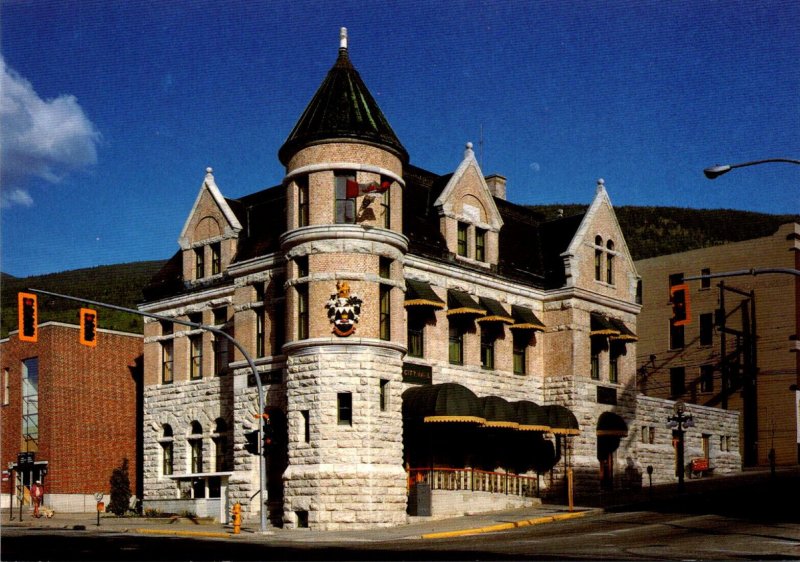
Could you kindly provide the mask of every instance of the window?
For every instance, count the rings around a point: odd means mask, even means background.
[[[168,424],[163,425],[162,437],[160,441],[162,449],[162,474],[166,476],[173,474],[174,462],[173,428]]]
[[[409,310],[408,314],[407,333],[408,355],[412,357],[424,358],[424,319],[418,314],[413,311]]]
[[[670,326],[669,335],[670,339],[669,346],[671,350],[680,349],[684,348],[684,326],[675,326],[670,320]]]
[[[513,370],[514,374],[526,374],[527,370],[527,351],[529,339],[530,337],[526,330],[513,330]]]
[[[380,288],[380,317],[379,319],[380,339],[386,341],[391,340],[391,286],[381,285]]]
[[[379,257],[379,277],[387,279],[391,278],[391,267],[392,259],[384,257]]]
[[[303,176],[296,179],[298,190],[298,227],[309,226],[309,193],[308,176]]]
[[[161,320],[160,323],[162,335],[172,335],[174,332],[174,324],[171,322]]]
[[[203,278],[205,274],[204,248],[203,246],[194,249],[195,257],[195,278],[199,279]]]
[[[161,369],[162,373],[162,384],[170,384],[174,381],[173,368],[173,341],[165,341],[161,343],[162,353]]]
[[[304,442],[309,443],[310,441],[310,414],[309,410],[302,410],[301,413],[303,420]]]
[[[255,303],[263,303],[265,300],[265,289],[264,284],[260,283],[253,286],[255,293]]]
[[[700,392],[709,393],[714,392],[714,382],[713,377],[714,369],[713,365],[702,365],[700,368]]]
[[[348,182],[355,183],[356,180],[354,172],[336,172],[334,177],[335,185],[335,223],[340,224],[350,224],[355,222],[356,213],[355,212],[355,195],[352,193],[348,193]]]
[[[466,257],[468,254],[467,246],[468,224],[462,222],[458,222],[457,243],[457,253],[459,256]]]
[[[669,274],[669,286],[671,287],[677,285],[679,285],[683,283],[684,275],[682,272],[680,273]]]
[[[387,411],[388,401],[388,390],[389,380],[381,379],[380,384],[379,390],[380,396],[379,400],[380,404],[380,411]]]
[[[613,266],[614,262],[614,243],[610,239],[607,243],[607,248],[608,252],[606,258],[606,282],[609,284],[614,284],[614,270]]]
[[[309,320],[308,285],[298,285],[296,287],[298,299],[298,339],[307,339],[309,336]]]
[[[38,451],[39,427],[38,411],[39,397],[38,389],[39,375],[39,366],[38,357],[22,360],[22,422],[23,436],[25,451]]]
[[[389,229],[391,225],[391,187],[381,195],[380,203],[382,210],[383,228]],[[391,186],[391,180],[385,177],[381,177],[381,185],[388,182]]]
[[[726,436],[720,436],[720,449],[722,452],[726,452],[730,451],[730,437]]]
[[[491,326],[486,326],[481,328],[481,365],[483,369],[495,369],[495,342],[497,335],[496,330]]]
[[[623,353],[625,349],[623,344],[619,342],[612,342],[610,347],[609,358],[609,382],[614,383],[619,383],[619,358]]]
[[[337,420],[339,425],[343,425],[352,426],[352,393],[347,392],[337,394]]]
[[[308,256],[297,256],[295,260],[297,268],[297,278],[307,277],[309,274],[309,260]]]
[[[703,313],[699,315],[700,331],[700,345],[712,345],[713,341],[713,313]]]
[[[596,235],[595,242],[595,254],[594,259],[595,279],[599,281],[602,279],[602,272],[603,242],[602,237]]]
[[[643,300],[643,287],[642,280],[638,278],[636,288],[636,295],[635,300],[636,304],[642,304]]]
[[[189,437],[190,450],[191,456],[190,460],[192,473],[199,473],[203,472],[203,453],[202,432],[202,428],[199,422],[193,421],[191,425],[192,431],[191,435]]]
[[[10,402],[10,376],[9,369],[5,368],[3,371],[3,400],[2,404],[7,406]]]
[[[227,323],[227,310],[224,306],[213,310],[213,322],[215,326],[222,326]]]
[[[475,234],[475,242],[476,246],[475,251],[475,258],[477,261],[486,262],[486,231],[482,229],[476,229]]]
[[[600,380],[600,355],[604,348],[605,342],[605,338],[597,337],[591,337],[591,370],[590,375],[593,380]]]
[[[711,285],[711,279],[709,278],[702,278],[701,281],[701,289],[709,289]],[[706,276],[704,275],[709,275],[712,273],[711,272],[710,268],[704,268],[702,269],[701,270],[701,275]]]
[[[190,337],[190,347],[191,351],[190,360],[190,379],[195,380],[202,378],[202,366],[203,354],[202,335],[198,334]]]
[[[674,367],[670,369],[670,387],[671,397],[676,398],[682,396],[685,391],[685,367]]]
[[[463,341],[464,337],[463,330],[459,325],[450,324],[449,331],[449,362],[452,364],[463,365]]]
[[[218,242],[210,244],[211,253],[211,257],[212,275],[220,274],[221,270],[221,244]]]
[[[650,427],[648,426],[642,426],[641,431],[641,443],[646,444],[650,443]]]
[[[255,309],[256,317],[256,357],[264,357],[265,351],[265,313],[263,308]]]
[[[227,368],[229,360],[229,348],[228,341],[222,337],[215,336],[214,345],[214,371],[217,376],[224,374]]]
[[[218,418],[215,423],[215,427],[214,431],[215,435],[213,439],[215,447],[215,471],[220,472],[229,470],[228,455],[227,456],[228,440],[228,426],[224,419]]]
[[[280,354],[282,346],[285,342],[285,302],[282,300],[274,304],[273,311],[273,317],[271,325],[274,342],[274,354]]]
[[[703,456],[707,461],[710,457],[710,434],[702,434],[702,446]]]

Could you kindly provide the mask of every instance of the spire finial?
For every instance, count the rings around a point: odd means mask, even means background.
[[[345,27],[341,27],[340,30],[340,50],[347,50],[347,28]]]
[[[605,182],[603,178],[599,178],[597,181],[597,185],[596,189],[598,193],[599,193],[605,189]]]
[[[213,170],[210,166],[205,169],[207,175],[211,175],[213,174]]]
[[[473,151],[473,143],[471,142],[466,142],[464,156],[466,158],[474,154]]]

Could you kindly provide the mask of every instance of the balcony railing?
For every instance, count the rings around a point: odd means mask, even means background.
[[[421,482],[428,484],[432,490],[467,491],[485,492],[526,497],[538,497],[539,493],[538,479],[533,476],[524,476],[511,473],[492,472],[469,468],[459,469],[443,468],[410,469],[408,477],[409,490],[414,485]]]

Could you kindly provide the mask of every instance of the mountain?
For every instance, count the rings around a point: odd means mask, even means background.
[[[668,207],[619,206],[615,210],[630,250],[635,260],[671,253],[772,235],[780,224],[800,220],[798,215],[775,215],[733,210],[702,210]],[[36,288],[132,308],[143,300],[142,289],[166,262],[160,261],[143,261],[20,278],[1,273],[2,290],[0,297],[2,311],[0,337],[6,337],[9,331],[17,328],[17,293],[28,288]],[[80,304],[62,299],[39,297],[40,322],[55,321],[77,324]],[[99,309],[99,327],[129,332],[143,333],[142,316],[105,309]],[[542,221],[558,218],[560,210],[565,217],[587,211],[587,205],[555,204],[527,207],[539,214]]]
[[[164,261],[144,261],[95,267],[21,278],[5,274],[0,277],[2,288],[0,295],[0,305],[2,312],[0,319],[0,337],[6,337],[9,331],[17,329],[17,293],[30,288],[40,289],[93,300],[133,309],[143,299],[141,290],[163,265]],[[39,322],[56,321],[74,324],[78,323],[79,308],[86,305],[63,299],[39,296],[38,301]],[[101,308],[98,311],[99,328],[129,332],[143,333],[142,316]]]

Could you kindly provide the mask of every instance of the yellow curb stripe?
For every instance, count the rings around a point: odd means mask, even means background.
[[[423,539],[432,539],[451,538],[471,535],[492,532],[504,531],[522,527],[537,525],[576,518],[586,515],[589,511],[581,511],[579,512],[572,512],[518,521],[514,522],[463,530],[434,533],[425,534],[420,537]]]
[[[171,535],[182,536],[193,536],[219,538],[230,538],[232,534],[228,533],[215,532],[197,531],[166,530],[165,530],[139,528],[134,531],[141,534]]]

